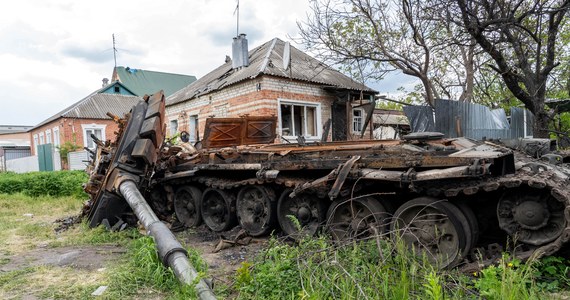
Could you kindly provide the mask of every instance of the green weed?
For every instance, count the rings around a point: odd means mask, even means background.
[[[474,285],[481,296],[487,299],[510,299],[514,300],[523,299],[540,299],[539,291],[536,286],[533,274],[534,269],[532,260],[523,265],[519,260],[511,258],[508,254],[504,253],[498,264],[487,267],[478,273]]]
[[[143,293],[154,293],[162,295],[161,298],[170,297],[177,299],[192,299],[196,298],[195,292],[192,286],[182,285],[174,275],[171,269],[165,267],[161,262],[155,248],[153,239],[150,237],[142,237],[132,242],[126,255],[127,261],[109,272],[109,288],[104,297],[111,299],[115,299],[127,297],[138,298],[137,295]],[[204,263],[198,263],[199,266],[203,267]],[[194,254],[194,260],[198,259]]]
[[[535,270],[534,275],[537,279],[537,284],[540,289],[547,292],[557,292],[564,289],[568,289],[570,286],[570,260],[556,256],[551,256],[540,259],[535,265]]]
[[[372,240],[352,243],[343,246],[335,245],[325,238],[308,238],[300,241],[298,245],[290,245],[271,239],[269,248],[262,253],[258,261],[252,264],[243,264],[236,273],[236,286],[239,294],[238,299],[287,299],[291,298],[314,299],[327,299],[340,297],[344,299],[407,299],[416,295],[431,295],[430,299],[443,299],[444,281],[431,265],[409,253],[405,247],[392,247],[390,242],[382,240],[376,241]],[[428,278],[427,284],[424,278]]]

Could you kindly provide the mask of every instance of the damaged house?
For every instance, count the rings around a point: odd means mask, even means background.
[[[167,135],[172,136],[181,131],[188,131],[190,141],[197,142],[204,133],[206,118],[211,117],[276,116],[278,142],[296,141],[300,135],[307,141],[326,140],[348,140],[372,137],[370,129],[364,125],[370,120],[374,96],[377,92],[366,86],[357,82],[283,41],[275,38],[249,51],[246,36],[242,34],[233,40],[233,58],[227,57],[225,63],[196,81],[168,97],[166,101],[166,109]]]

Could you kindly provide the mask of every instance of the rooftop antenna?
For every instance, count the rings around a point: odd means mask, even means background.
[[[237,12],[236,25],[236,37],[239,36],[239,0],[237,0],[237,4],[235,10],[234,9],[234,14],[235,16]]]
[[[114,33],[112,34],[113,46],[113,51],[114,61],[114,65],[115,69],[117,67],[117,63],[116,54],[117,54],[116,43]]]

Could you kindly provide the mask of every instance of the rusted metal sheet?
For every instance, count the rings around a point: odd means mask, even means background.
[[[277,119],[276,117],[254,116],[248,116],[244,118],[245,124],[245,133],[241,144],[264,144],[271,143],[275,140],[276,134],[276,125]]]
[[[264,144],[273,142],[276,135],[276,124],[277,118],[273,116],[245,116],[240,118],[207,118],[206,123],[205,135],[202,142],[204,148],[218,148],[235,146],[247,144]]]
[[[241,144],[243,128],[243,119],[239,118],[222,118],[212,119],[210,118],[206,120],[205,136],[202,142],[205,148],[236,146]]]

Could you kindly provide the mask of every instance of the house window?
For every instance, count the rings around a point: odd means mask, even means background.
[[[178,129],[178,120],[171,120],[170,123],[170,135],[173,136],[177,133]]]
[[[303,136],[307,138],[318,138],[320,125],[319,127],[320,119],[319,120],[320,109],[320,104],[285,101],[280,101],[280,111],[279,109],[281,135],[285,137],[292,137]]]
[[[120,93],[120,87],[116,85],[115,87],[114,85],[114,92],[116,93]]]
[[[45,144],[44,133],[42,132],[40,133],[39,134],[39,145],[41,145]]]
[[[193,143],[197,141],[198,137],[198,116],[196,115],[192,115],[190,116],[189,117],[189,142],[191,142]]]
[[[82,124],[83,134],[83,138],[84,146],[90,149],[92,149],[96,148],[96,144],[93,139],[92,134],[98,139],[102,141],[106,140],[105,139],[105,129],[106,125],[90,124]]]
[[[361,109],[353,109],[353,113],[352,124],[353,124],[352,129],[354,133],[361,133],[363,124],[363,110]]]
[[[46,137],[46,144],[50,144],[52,141],[52,136],[51,129],[49,129],[45,131]]]
[[[59,127],[54,127],[53,130],[53,142],[54,146],[59,146],[60,144],[60,138],[59,131]]]
[[[38,135],[36,134],[33,135],[34,145],[34,154],[35,152],[37,156],[37,148],[39,141]]]

